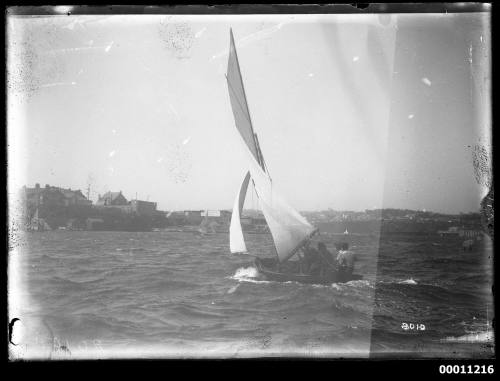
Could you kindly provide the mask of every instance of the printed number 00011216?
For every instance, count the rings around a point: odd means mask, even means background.
[[[487,365],[489,366],[483,365],[439,365],[439,373],[442,374],[494,374],[494,369],[493,365]]]

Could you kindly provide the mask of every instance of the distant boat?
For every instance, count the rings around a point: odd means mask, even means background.
[[[48,231],[52,230],[51,228],[44,219],[39,217],[39,209],[37,208],[34,215],[33,215],[28,226],[28,231]]]
[[[217,233],[216,228],[218,226],[217,222],[213,221],[210,221],[210,220],[208,216],[208,211],[206,211],[205,215],[198,229],[198,233],[202,234],[203,235],[212,235]]]
[[[278,194],[271,178],[262,153],[257,135],[254,131],[246,97],[232,30],[230,30],[230,45],[227,72],[226,76],[230,100],[236,127],[243,140],[249,168],[245,175],[238,191],[234,202],[230,225],[230,253],[246,253],[247,249],[244,238],[241,223],[241,215],[250,179],[257,195],[259,203],[272,236],[276,258],[261,259],[257,257],[255,263],[260,273],[269,279],[279,281],[287,281],[292,280],[307,283],[329,283],[337,281],[345,281],[362,278],[358,275],[352,274],[348,277],[330,269],[321,276],[310,275],[292,271],[284,271],[283,268],[297,268],[293,259],[297,259],[296,253],[306,245],[319,230],[313,226]]]

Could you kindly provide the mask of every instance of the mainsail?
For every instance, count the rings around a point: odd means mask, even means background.
[[[295,253],[317,230],[302,216],[278,195],[267,172],[257,139],[253,129],[245,93],[236,50],[234,43],[234,38],[231,29],[230,34],[230,45],[227,74],[227,79],[230,99],[236,126],[247,148],[250,173],[265,218],[272,234],[278,259],[284,261],[292,257]],[[246,250],[241,229],[240,216],[248,184],[249,173],[247,173],[234,204],[231,222],[230,237],[231,253],[234,248],[242,248]]]
[[[230,99],[231,104],[236,126],[246,145],[261,166],[261,162],[250,115],[246,97],[244,87],[233,36],[232,30],[230,30],[230,45],[226,78],[227,80]]]
[[[230,43],[227,72],[226,76],[228,87],[230,100],[236,126],[246,145],[255,159],[262,165],[260,160],[259,149],[254,133],[240,69],[232,31],[230,29]],[[250,173],[247,173],[242,183],[234,203],[231,219],[230,228],[230,249],[231,253],[247,252],[240,220],[250,177]]]
[[[233,211],[231,216],[230,229],[229,227],[230,237],[230,249],[231,253],[243,253],[247,252],[246,244],[245,243],[240,220],[241,215],[249,182],[250,178],[250,172],[247,173],[241,185],[236,197],[233,207]]]

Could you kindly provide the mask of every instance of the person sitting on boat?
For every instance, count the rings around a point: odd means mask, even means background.
[[[323,272],[324,274],[328,272],[328,270],[334,267],[335,260],[336,258],[333,253],[328,250],[323,242],[319,242],[318,245],[318,251],[320,255],[321,259],[323,263]]]
[[[330,261],[330,258],[333,258],[332,253],[327,249],[325,244],[322,242],[318,242],[317,248],[318,246],[318,251],[325,260]]]
[[[340,272],[343,272],[348,274],[352,274],[354,267],[354,262],[355,260],[354,253],[348,250],[349,247],[347,243],[343,245],[343,250],[340,250],[336,259],[337,265]]]
[[[304,246],[302,250],[304,254],[303,261],[302,260],[303,268],[303,272],[307,274],[311,274],[313,271],[316,272],[318,268],[319,270],[319,266],[318,261],[319,263],[318,252],[313,248],[315,247],[310,246],[310,242],[307,242]]]

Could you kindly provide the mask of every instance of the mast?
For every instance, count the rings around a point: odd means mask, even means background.
[[[269,175],[269,174],[266,163],[265,163],[263,155],[261,150],[260,145],[257,134],[255,133],[254,132],[254,137],[256,144],[257,151],[259,160],[259,163],[264,171],[265,172]]]

